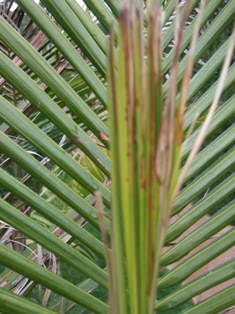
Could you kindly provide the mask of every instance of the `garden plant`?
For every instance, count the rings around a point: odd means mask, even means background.
[[[234,245],[235,191],[235,123],[235,63],[234,54],[235,38],[234,23],[235,1],[109,0],[83,0],[83,4],[73,0],[13,0],[0,1],[1,14],[0,19],[0,193],[0,313],[101,313],[132,314],[161,313],[210,314],[221,313],[235,305],[235,257],[231,251]]]

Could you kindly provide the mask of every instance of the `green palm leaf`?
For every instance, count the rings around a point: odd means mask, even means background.
[[[141,207],[146,201],[144,193],[135,195],[135,189],[141,186],[139,169],[132,173],[132,185],[122,181],[130,169],[129,147],[134,150],[132,141],[126,135],[125,108],[126,98],[124,81],[119,81],[116,108],[110,108],[107,91],[116,88],[107,84],[107,64],[111,62],[114,67],[113,75],[124,75],[125,61],[120,47],[125,43],[127,27],[120,38],[118,17],[121,2],[105,0],[85,1],[86,11],[75,1],[43,1],[39,4],[33,1],[18,0],[15,12],[8,10],[9,2],[4,0],[0,18],[0,35],[2,51],[0,55],[0,131],[0,160],[3,168],[0,172],[0,208],[1,230],[0,263],[6,267],[1,278],[0,304],[2,313],[69,313],[74,309],[75,313],[108,313],[108,278],[105,258],[110,252],[102,241],[102,234],[107,233],[109,246],[110,237],[111,197],[117,201],[113,217],[119,238],[117,244],[125,243],[116,259],[118,273],[114,275],[123,281],[119,292],[123,298],[122,313],[126,311],[125,304],[137,304],[145,294],[144,285],[137,295],[138,282],[144,282],[148,273],[145,257],[147,243],[141,240],[136,247],[132,238],[143,239],[145,224],[145,214]],[[167,249],[161,256],[157,285],[159,294],[154,301],[157,313],[217,313],[234,305],[234,287],[229,287],[195,305],[192,301],[194,297],[234,278],[234,259],[225,262],[190,282],[184,282],[192,274],[225,252],[234,245],[234,143],[234,97],[235,67],[233,59],[228,70],[220,103],[212,119],[202,148],[194,159],[174,204],[164,242]],[[217,1],[207,1],[200,24],[200,33],[195,46],[192,75],[186,97],[187,105],[184,114],[182,153],[182,167],[193,148],[217,89],[220,71],[232,38],[235,4],[233,0],[223,2]],[[146,115],[149,134],[132,156],[139,164],[143,151],[147,159],[157,148],[151,138],[161,132],[160,119],[168,93],[172,86],[169,76],[174,56],[173,40],[177,22],[175,18],[175,1],[160,1],[164,11],[162,35],[163,59],[161,63],[162,85],[155,84],[154,59],[148,69],[150,75],[146,84],[150,90],[149,99],[154,95],[155,115],[147,108]],[[187,66],[189,46],[194,32],[199,10],[199,1],[191,1],[189,7],[188,23],[179,50],[178,70],[175,83],[175,107],[180,103],[180,90]],[[32,261],[32,254],[40,244],[44,253],[53,253],[63,266],[66,261],[67,269],[79,275],[79,281],[55,274]],[[32,287],[21,292],[25,298],[20,298],[12,293],[19,274],[32,280],[35,286],[41,285],[55,293],[56,299],[51,298],[45,307],[32,301]],[[140,38],[135,37],[134,62],[136,68],[135,85],[142,84],[143,73],[139,50]],[[25,239],[26,249],[21,253],[13,251],[11,242],[18,241],[12,234],[14,229],[19,231]],[[112,61],[106,52],[110,22],[113,26]],[[152,193],[150,184],[145,187],[148,195],[156,196],[161,187],[156,180]],[[142,110],[136,112],[137,136],[141,134]],[[147,32],[144,28],[146,46],[158,54],[154,40],[147,46]],[[97,199],[93,196],[98,190],[104,203],[103,209],[99,208]],[[129,213],[122,205],[127,203],[130,196],[135,196]],[[153,25],[147,14],[145,9],[143,14],[144,26]],[[193,226],[205,217],[209,218],[193,231]],[[36,37],[39,29],[41,41],[36,45],[32,38]],[[136,294],[127,297],[126,288],[136,290]],[[175,148],[176,168],[179,162],[179,148]],[[142,268],[136,269],[135,260],[142,260]],[[135,94],[141,104],[142,96],[140,88]],[[101,211],[104,215],[104,225],[97,219]],[[106,127],[107,117],[112,121],[111,128]],[[230,229],[212,240],[224,228]],[[31,20],[32,30],[24,27]],[[134,274],[139,272],[139,281],[135,281]],[[160,218],[154,216],[153,221],[160,223]],[[184,10],[182,6],[179,13],[182,18]],[[141,307],[136,313],[146,313]],[[172,180],[178,178],[176,169]],[[112,154],[109,151],[110,133]],[[136,207],[141,215],[137,220]],[[125,262],[129,270],[124,274]],[[145,167],[151,166],[151,157]],[[48,266],[46,255],[44,263]],[[201,248],[207,241],[212,241]],[[148,178],[151,182],[151,171]]]

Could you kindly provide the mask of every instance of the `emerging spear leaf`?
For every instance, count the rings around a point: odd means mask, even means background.
[[[146,38],[142,22],[142,5],[140,1],[123,1],[120,13],[120,28],[118,40],[119,47],[116,61],[114,53],[114,37],[112,29],[109,52],[110,116],[111,149],[113,160],[112,169],[112,271],[110,304],[112,313],[153,313],[155,306],[156,290],[161,254],[173,204],[181,186],[188,166],[188,161],[178,181],[183,141],[183,118],[186,105],[187,93],[192,71],[194,49],[201,22],[205,1],[201,2],[200,12],[195,27],[184,77],[180,93],[180,102],[176,102],[178,85],[178,66],[185,27],[191,3],[186,2],[184,8],[180,13],[178,3],[176,6],[174,46],[174,53],[166,98],[163,96],[162,71],[162,11],[157,1],[151,1],[148,12],[148,24]],[[197,153],[203,139],[201,135],[192,151]],[[225,72],[231,59],[232,44],[225,63]],[[117,70],[115,66],[117,61]]]

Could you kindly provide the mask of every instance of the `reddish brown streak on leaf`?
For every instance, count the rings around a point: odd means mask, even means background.
[[[83,142],[82,141],[80,137],[76,136],[75,138],[74,136],[74,140],[79,143]]]
[[[102,139],[104,141],[109,142],[110,141],[108,136],[103,133],[100,131],[98,132],[100,139]]]
[[[144,156],[142,156],[141,159],[141,188],[144,189],[145,189],[146,185],[145,170],[145,165]]]

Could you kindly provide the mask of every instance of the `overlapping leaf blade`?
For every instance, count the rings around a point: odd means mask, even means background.
[[[106,36],[113,11],[114,14],[114,31],[116,40],[118,31],[116,19],[118,15],[119,1],[105,1],[110,10],[99,0],[86,3],[96,17],[97,21],[71,1],[67,0],[64,5],[68,5],[73,13],[90,35],[95,35],[94,44],[90,41],[87,46],[90,50],[89,61],[80,55],[77,50],[79,42],[84,34],[75,33],[69,20],[63,20],[57,27],[51,16],[46,15],[37,3],[19,0],[18,3],[34,20],[53,44],[51,54],[49,48],[46,54],[40,51],[42,58],[3,21],[4,31],[1,35],[6,45],[23,60],[22,68],[29,77],[28,83],[33,79],[39,84],[44,81],[45,88],[41,89],[41,96],[45,101],[44,105],[53,104],[55,111],[44,111],[45,116],[42,115],[33,121],[42,128],[42,132],[33,127],[35,134],[30,134],[32,115],[27,118],[18,114],[13,117],[13,106],[8,102],[10,98],[6,94],[0,102],[6,106],[0,117],[25,137],[24,147],[33,147],[42,152],[44,157],[48,156],[67,173],[86,187],[89,192],[100,190],[107,207],[110,203],[110,195],[107,187],[89,174],[54,142],[49,137],[60,139],[61,134],[65,134],[72,139],[74,126],[77,120],[83,130],[90,130],[100,139],[91,140],[87,137],[91,158],[109,175],[110,167],[107,151],[99,149],[101,142],[108,147],[108,133],[107,128],[100,119],[99,112],[107,107],[106,82],[90,65],[96,66],[105,77],[105,54]],[[231,64],[225,84],[225,88],[230,94],[216,111],[203,149],[195,159],[186,179],[186,185],[177,199],[173,213],[180,212],[189,202],[193,205],[189,212],[178,219],[169,227],[166,242],[173,241],[184,231],[190,227],[217,204],[221,204],[221,211],[200,229],[206,237],[198,237],[196,233],[192,233],[161,257],[163,262],[167,265],[181,257],[218,230],[233,222],[234,202],[229,203],[235,188],[234,175],[234,120],[230,120],[234,112],[234,92],[230,90],[234,81],[234,64]],[[230,27],[233,18],[234,0],[222,5],[220,1],[208,2],[203,15],[201,37],[197,42],[194,61],[196,70],[192,80],[186,100],[192,106],[186,107],[184,128],[186,133],[191,132],[184,145],[183,158],[187,158],[215,92],[218,77],[217,73],[226,54],[226,49],[230,34],[220,43],[217,51],[212,49],[219,35]],[[76,194],[73,190],[54,175],[5,135],[1,135],[1,148],[2,158],[9,157],[40,181],[61,199],[99,229],[96,209]],[[157,304],[157,309],[177,308],[178,304],[191,298],[198,293],[234,277],[233,260],[185,287],[169,295]],[[209,262],[206,256],[212,250],[215,257],[233,245],[233,229],[229,233],[194,257],[190,258],[161,279],[160,285],[172,286],[175,282],[182,283],[186,275],[193,271],[193,265],[204,265]],[[233,287],[193,307],[185,313],[212,313],[217,310],[222,310],[232,305]],[[162,65],[163,74],[167,74],[171,65],[173,54],[169,45],[173,38],[174,21],[171,26],[163,25],[167,28],[164,44],[167,51]],[[59,76],[51,67],[56,65],[50,59],[56,51],[72,65],[65,80],[65,71]],[[192,14],[189,26],[186,31],[181,49],[182,55],[187,54],[187,49],[192,36],[195,19]],[[16,72],[9,72],[5,86],[10,83],[20,90],[19,99],[22,99],[24,82],[19,85],[14,77]],[[19,198],[21,185],[9,177],[9,184],[4,188]],[[61,116],[61,124],[57,124],[60,134],[56,128],[46,134],[46,130],[42,126],[55,121],[57,113]],[[165,22],[168,22],[174,10],[175,1],[162,2],[166,9]],[[86,242],[91,249],[98,242],[101,250],[100,242],[95,239],[93,244],[88,243],[91,236],[85,232],[77,231],[73,222],[74,236],[87,235]],[[24,199],[32,200],[31,206],[35,206],[40,197],[28,188]],[[182,79],[187,59],[182,58],[179,64],[178,84]],[[49,12],[59,20],[61,13],[58,7],[48,6]],[[102,103],[95,109],[88,109],[88,93],[94,101]],[[207,61],[202,67],[198,63],[209,48],[210,53]],[[60,214],[61,219],[52,217],[52,222],[63,228],[63,218]],[[28,88],[29,101],[38,104],[39,99],[36,95],[31,95]],[[163,87],[164,96],[170,86],[165,76],[166,82]],[[69,221],[66,217],[64,224],[65,230],[69,231]],[[107,310],[106,305],[100,305],[100,313]],[[67,84],[70,74],[75,84]],[[14,135],[11,128],[7,127],[9,136]],[[74,147],[78,144],[71,141],[68,147]],[[200,1],[194,1],[191,6],[196,7]],[[189,127],[196,121],[195,131]],[[74,77],[78,72],[81,77],[81,85],[79,75],[76,81]],[[13,208],[8,205],[3,205],[13,212]],[[193,244],[188,243],[186,239],[192,239]],[[109,222],[107,218],[106,225],[109,231]],[[208,188],[210,192],[203,198]],[[38,106],[37,111],[41,112],[42,108]],[[191,10],[196,16],[198,11]],[[18,124],[22,120],[22,129]],[[7,125],[1,125],[3,131]],[[105,28],[104,33],[99,25]],[[34,82],[35,90],[39,89]],[[96,160],[98,150],[100,155]],[[82,303],[77,298],[75,302]],[[65,33],[60,31],[64,27]],[[11,70],[17,67],[12,65]],[[23,123],[26,127],[23,132]],[[38,278],[33,279],[39,283]],[[99,47],[96,52],[94,47]],[[216,137],[211,140],[216,132]],[[99,55],[103,57],[99,61]],[[98,112],[97,116],[92,112]],[[185,296],[184,291],[189,292]],[[8,186],[12,182],[12,187]]]

